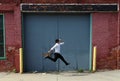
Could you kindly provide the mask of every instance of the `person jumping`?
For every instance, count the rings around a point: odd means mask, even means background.
[[[68,63],[60,53],[60,46],[64,44],[64,42],[59,39],[56,39],[55,41],[55,45],[48,51],[48,55],[44,57],[47,58],[53,61],[54,62],[56,62],[59,57],[66,65],[69,65],[71,63]],[[53,50],[54,50],[54,58],[50,57],[50,55]]]

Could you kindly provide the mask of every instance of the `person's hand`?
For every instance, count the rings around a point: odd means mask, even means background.
[[[60,43],[65,41],[63,41],[63,40],[59,39]]]

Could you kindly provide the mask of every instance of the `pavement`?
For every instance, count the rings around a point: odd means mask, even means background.
[[[91,73],[89,72],[77,73],[79,72],[58,72],[42,73],[25,73],[21,74],[19,73],[5,72],[1,72],[0,75],[0,81],[120,81],[120,70],[113,70],[111,71],[103,71]]]

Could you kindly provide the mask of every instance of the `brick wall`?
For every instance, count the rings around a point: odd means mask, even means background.
[[[0,0],[0,3],[13,3],[15,1],[13,0]]]
[[[38,3],[116,3],[118,1],[116,0],[22,0],[22,2],[27,3],[25,2],[29,3],[27,2]]]
[[[0,13],[4,14],[5,26],[5,36],[6,34],[5,38],[6,42],[5,40],[6,48],[6,59],[4,60],[0,60],[0,71],[7,71],[15,69],[18,71],[19,71],[19,48],[20,48],[22,44],[21,43],[21,16],[19,6],[14,7],[7,10],[3,8],[8,8],[14,5],[15,4],[11,4],[10,6],[8,5],[4,5],[4,7],[3,6],[1,11],[0,9]]]
[[[0,3],[15,3],[13,2],[17,3],[21,3],[19,2],[26,3],[115,3],[119,0],[0,0]]]
[[[118,21],[118,14],[116,13],[93,13],[93,45],[96,45],[97,47],[97,69],[116,69],[117,67],[117,56],[116,49],[114,49],[118,46],[117,41],[118,24],[117,19]]]

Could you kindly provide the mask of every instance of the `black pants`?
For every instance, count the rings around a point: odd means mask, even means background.
[[[59,58],[67,65],[69,64],[67,63],[62,55],[58,53],[54,53],[54,58],[50,57],[46,57],[49,59],[55,62],[57,62],[55,61]]]

